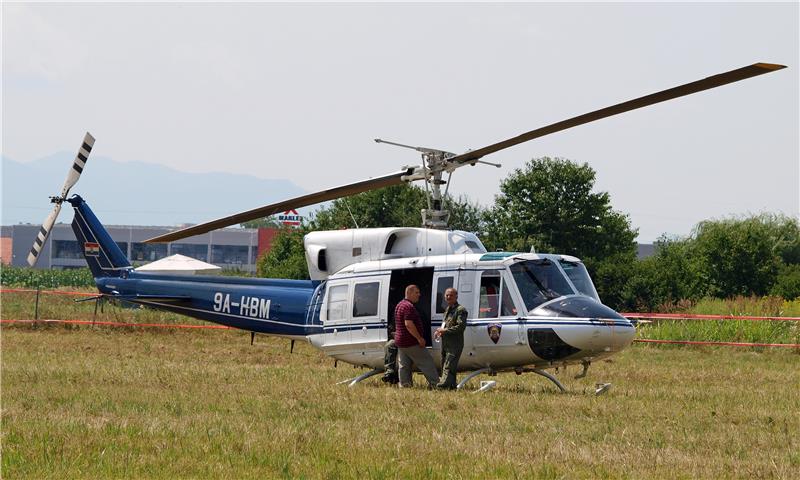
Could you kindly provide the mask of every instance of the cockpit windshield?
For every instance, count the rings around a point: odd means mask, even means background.
[[[557,264],[547,258],[537,260],[529,260],[515,263],[509,267],[527,308],[529,313],[543,303],[561,296],[576,294]]]
[[[579,291],[582,294],[592,298],[599,302],[599,297],[594,287],[590,277],[583,263],[577,262],[572,262],[562,259],[560,262],[561,266],[573,284]]]

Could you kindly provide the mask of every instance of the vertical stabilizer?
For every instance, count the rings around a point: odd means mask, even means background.
[[[75,195],[67,200],[73,207],[75,212],[72,227],[79,245],[83,248],[83,254],[94,277],[119,277],[122,271],[130,269],[131,265],[126,256],[108,233],[83,199],[79,195]]]

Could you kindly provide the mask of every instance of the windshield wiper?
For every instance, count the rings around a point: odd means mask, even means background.
[[[560,297],[561,295],[551,289],[544,286],[531,269],[526,265],[522,265],[524,271],[528,276],[536,285],[542,295],[549,300],[551,300]],[[545,259],[540,263],[537,262],[537,264],[546,265],[551,264],[550,260]]]

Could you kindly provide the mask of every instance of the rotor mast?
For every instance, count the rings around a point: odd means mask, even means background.
[[[417,147],[380,139],[375,139],[375,143],[383,143],[404,148],[412,149],[421,153],[423,164],[421,169],[415,169],[414,178],[408,178],[409,181],[420,179],[425,181],[428,208],[421,210],[422,223],[425,228],[440,229],[448,229],[449,212],[446,208],[446,199],[453,171],[457,168],[466,164],[473,165],[477,163],[483,163],[500,168],[501,165],[476,159],[467,163],[460,163],[449,161],[458,155],[454,153],[425,147]],[[444,172],[448,173],[447,181],[443,179]],[[444,192],[442,190],[442,185],[446,185]]]

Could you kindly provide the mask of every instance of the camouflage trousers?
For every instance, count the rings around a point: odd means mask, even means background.
[[[385,348],[384,364],[385,370],[382,380],[387,383],[395,384],[399,382],[397,363],[398,350],[393,338],[386,343]]]
[[[457,386],[457,380],[456,376],[460,357],[463,350],[463,343],[460,344],[452,345],[443,344],[441,352],[442,364],[442,374],[438,384],[436,386],[437,388],[446,389],[455,389]]]

